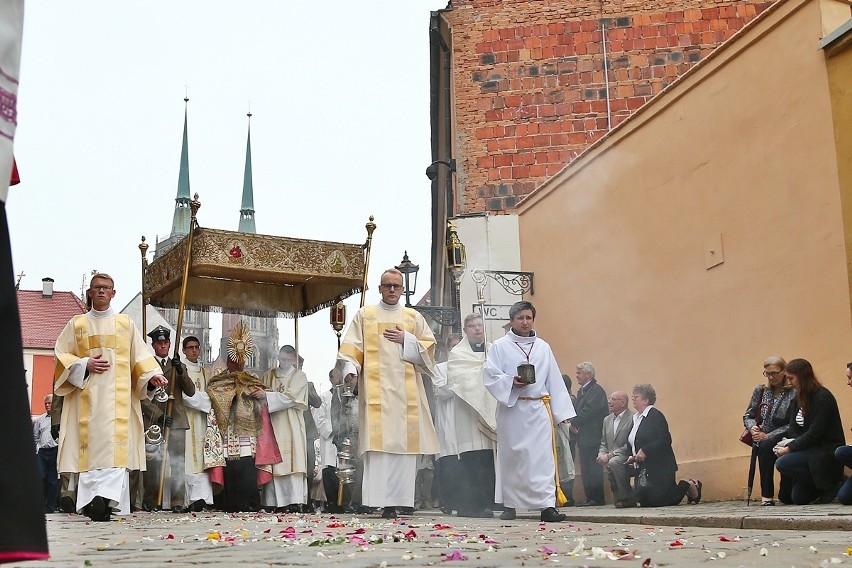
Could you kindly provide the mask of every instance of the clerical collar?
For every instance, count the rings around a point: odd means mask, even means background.
[[[480,343],[469,342],[471,347],[472,351],[477,352],[484,352],[485,348],[485,346],[484,342]]]
[[[386,303],[382,300],[380,300],[379,304],[383,309],[393,311],[401,310],[403,306],[398,301],[397,304],[392,305]]]
[[[111,307],[104,311],[100,311],[90,308],[89,315],[94,318],[103,318],[108,317],[114,315],[113,309]]]

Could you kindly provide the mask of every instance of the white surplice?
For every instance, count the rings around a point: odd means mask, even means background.
[[[186,432],[185,461],[185,475],[186,499],[189,504],[201,500],[210,505],[214,504],[212,486],[208,475],[203,468],[204,446],[207,424],[207,416],[211,410],[210,398],[206,392],[207,382],[202,364],[184,360],[190,378],[195,385],[195,393],[192,397],[182,394],[189,426]]]
[[[555,466],[552,446],[554,433],[553,424],[577,416],[550,346],[537,336],[524,337],[517,335],[510,330],[506,335],[496,340],[489,351],[483,372],[485,386],[498,402],[496,417],[497,423],[497,452],[495,502],[503,503],[508,507],[524,509],[542,509],[555,506]],[[514,386],[513,379],[517,374],[517,365],[528,362],[535,365],[536,382],[521,388]],[[553,418],[552,422],[544,403],[542,396],[549,396]]]
[[[439,443],[440,451],[436,454],[436,458],[459,454],[456,438],[456,419],[455,414],[456,396],[449,388],[447,381],[447,362],[435,366],[436,373],[432,380],[435,393],[434,416],[435,427]]]
[[[278,447],[283,461],[272,466],[273,479],[271,483],[264,485],[262,503],[266,506],[283,507],[295,504],[307,503],[308,491],[306,474],[307,470],[307,452],[304,413],[307,409],[308,381],[305,373],[293,366],[283,370],[279,367],[268,372],[263,376],[263,381],[267,388],[267,404]]]

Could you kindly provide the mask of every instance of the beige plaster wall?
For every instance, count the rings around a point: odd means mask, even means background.
[[[844,364],[852,358],[849,291],[831,108],[824,55],[817,47],[823,24],[818,1],[789,0],[775,7],[734,43],[716,54],[533,194],[519,209],[522,269],[535,272],[538,332],[553,345],[562,369],[573,374],[575,363],[589,359],[596,365],[599,382],[609,391],[648,381],[658,390],[658,407],[668,417],[682,478],[702,478],[707,499],[741,498],[746,482],[748,448],[738,442],[742,415],[754,386],[762,380],[762,361],[769,355],[807,358],[839,400],[846,426],[852,425],[852,393],[845,387]],[[725,262],[707,269],[720,256]]]

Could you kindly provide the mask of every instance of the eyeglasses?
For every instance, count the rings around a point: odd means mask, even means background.
[[[402,290],[404,286],[401,284],[381,284],[380,287],[386,290]]]
[[[95,291],[99,291],[100,290],[105,291],[109,291],[113,289],[113,286],[101,285],[97,285],[95,286],[91,286],[91,289]]]
[[[774,378],[780,374],[784,372],[785,371],[763,371],[763,376],[767,378]]]
[[[475,324],[468,324],[464,327],[469,328],[484,328],[483,324],[479,323]]]
[[[183,349],[190,350],[195,350],[200,349],[200,345],[188,345]]]

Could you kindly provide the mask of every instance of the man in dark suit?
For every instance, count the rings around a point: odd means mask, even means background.
[[[576,378],[580,388],[577,394],[577,402],[575,406],[577,416],[571,419],[571,434],[577,434],[577,446],[586,501],[577,506],[599,506],[605,504],[602,467],[596,461],[601,440],[603,421],[608,412],[607,396],[603,388],[596,382],[593,364],[584,361],[576,366]]]
[[[185,454],[186,432],[189,428],[182,393],[189,397],[195,395],[195,385],[178,357],[169,360],[169,352],[171,345],[169,328],[158,326],[148,334],[151,339],[156,358],[160,364],[164,375],[174,382],[168,401],[162,402],[142,400],[142,412],[146,430],[152,425],[158,425],[163,433],[168,427],[168,459],[170,467],[169,483],[171,508],[175,512],[182,512],[185,507]],[[150,510],[159,505],[158,500],[161,467],[164,459],[161,446],[155,453],[147,453],[147,470],[143,474],[144,497],[143,508]],[[171,412],[167,415],[167,409],[171,402]],[[171,378],[174,369],[174,379]]]
[[[625,392],[615,391],[609,396],[608,403],[610,413],[604,419],[603,423],[601,441],[596,462],[607,468],[616,508],[622,508],[627,506],[631,491],[627,461],[631,454],[628,439],[633,423],[633,413],[628,408],[628,398]]]

